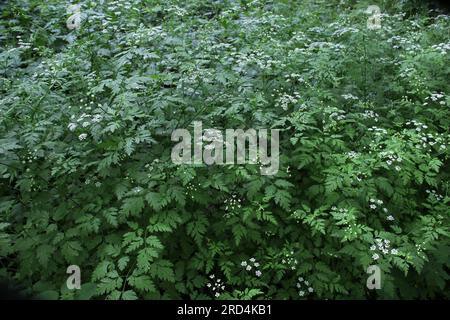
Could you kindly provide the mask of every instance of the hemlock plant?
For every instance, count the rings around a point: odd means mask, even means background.
[[[377,1],[381,14],[379,29],[368,29],[366,7],[375,4],[363,1],[255,1],[158,0],[79,1],[80,25],[72,17],[77,11],[66,1],[13,0],[0,5],[0,276],[17,282],[27,294],[60,299],[360,299],[373,298],[418,299],[449,298],[450,229],[449,137],[450,119],[450,16],[416,9],[411,1]],[[207,128],[271,128],[280,130],[280,166],[277,175],[261,175],[259,165],[177,165],[171,162],[171,133],[178,128],[192,129],[193,121],[201,121]],[[374,265],[382,269],[380,290],[367,289],[367,267]],[[81,290],[69,290],[66,284],[70,264],[81,268]]]

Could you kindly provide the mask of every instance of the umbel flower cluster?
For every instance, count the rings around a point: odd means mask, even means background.
[[[51,299],[372,299],[449,299],[450,205],[450,91],[449,70],[450,16],[444,12],[430,11],[425,1],[377,1],[381,17],[374,28],[367,26],[374,22],[363,1],[348,0],[306,1],[113,0],[107,1],[82,0],[74,1],[9,0],[0,2],[0,283],[6,277],[31,297]],[[199,149],[212,157],[231,147],[226,129],[277,132],[277,148],[272,149],[271,139],[259,139],[256,160],[229,163],[172,161],[172,134],[178,130],[195,133],[187,151]],[[80,291],[67,287],[68,266],[78,266],[81,271]],[[380,290],[367,288],[368,266],[382,269]],[[268,175],[263,150],[276,161],[277,170]],[[251,156],[248,136],[243,143],[246,160]]]

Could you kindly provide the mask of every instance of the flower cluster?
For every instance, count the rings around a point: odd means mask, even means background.
[[[194,195],[192,193],[196,192],[198,189],[196,188],[198,187],[193,184],[189,182],[186,186],[185,196],[186,195],[190,195],[191,199],[194,199]],[[198,186],[200,186],[200,183],[198,183]]]
[[[376,122],[378,122],[379,119],[379,115],[375,112],[371,110],[365,110],[365,111],[362,115],[362,117],[368,119],[372,119]]]
[[[336,121],[345,120],[346,118],[345,111],[341,110],[338,110],[338,111],[331,113],[329,117],[331,118],[329,119],[332,119]]]
[[[221,279],[217,278],[217,280],[214,274],[212,274],[208,277],[211,279],[211,282],[208,282],[206,286],[212,290],[216,298],[220,296],[220,295],[225,289],[225,285],[224,283]]]
[[[374,126],[373,126],[369,128],[368,127],[368,131],[374,132],[375,135],[382,135],[387,134],[387,130],[385,129]]]
[[[347,158],[353,159],[358,157],[361,155],[357,152],[353,151],[350,151],[345,154],[349,157]]]
[[[305,81],[303,77],[300,74],[292,73],[291,74],[285,75],[286,82],[293,82],[304,83]]]
[[[252,271],[253,267],[254,268],[256,269],[255,274],[258,278],[259,277],[263,274],[262,273],[259,269],[260,265],[256,260],[255,258],[250,258],[248,262],[247,261],[243,261],[241,262],[241,266],[244,267],[246,271]]]
[[[225,217],[229,217],[234,214],[235,210],[241,208],[241,199],[239,198],[237,198],[236,194],[232,194],[231,198],[225,199],[224,203],[225,207],[225,209],[227,212],[225,215]]]
[[[346,100],[359,100],[359,98],[358,97],[351,94],[343,94],[340,96]]]
[[[380,154],[381,158],[385,161],[388,166],[390,166],[394,165],[394,167],[396,171],[400,171],[401,169],[402,168],[398,165],[404,160],[399,156],[397,156],[394,152],[390,151],[382,151],[384,152],[380,152]]]
[[[32,152],[28,151],[26,156],[24,158],[23,157],[22,164],[31,163],[39,157],[35,154],[37,153],[37,149],[34,150],[34,156]]]
[[[296,285],[299,291],[299,296],[302,297],[306,295],[304,294],[309,294],[314,292],[314,290],[310,285],[309,281],[305,280],[303,277],[299,277]],[[304,286],[307,288],[303,289],[303,287]]]
[[[290,95],[285,93],[283,94],[277,99],[276,104],[277,107],[281,107],[283,110],[287,110],[289,106],[289,105],[294,104],[298,102],[300,98],[300,94],[298,92],[294,92],[293,95]]]
[[[445,94],[441,92],[440,93],[434,92],[430,95],[430,96],[425,98],[425,100],[430,100],[434,102],[438,102],[439,104],[443,105],[446,103],[444,102],[446,101],[442,100],[445,96]],[[422,105],[427,105],[428,103],[426,102]]]
[[[390,213],[389,215],[389,210],[385,207],[381,205],[383,205],[383,201],[379,199],[375,199],[371,198],[369,200],[370,204],[369,206],[371,210],[376,210],[379,208],[381,208],[384,213],[388,215],[387,216],[386,219],[389,221],[394,221],[395,219]]]
[[[379,238],[375,239],[375,244],[370,247],[370,250],[374,252],[372,256],[372,259],[376,261],[380,258],[380,255],[388,255],[389,253],[393,255],[397,255],[398,254],[398,250],[394,248],[390,249],[390,241],[386,239],[382,239]]]
[[[82,113],[75,121],[76,116],[72,114],[71,118],[74,122],[69,123],[68,128],[71,131],[75,131],[76,129],[79,125],[83,128],[89,127],[90,125],[101,122],[103,118],[103,116],[99,114],[90,115],[86,113]],[[91,110],[92,107],[86,107],[87,110]]]
[[[428,190],[427,188],[426,193],[431,197],[437,200],[438,201],[440,201],[444,199],[444,197],[436,192],[436,190]]]
[[[450,52],[450,43],[438,43],[440,44],[432,45],[431,48],[433,49],[440,52],[442,55],[446,55],[449,50]]]
[[[413,125],[415,130],[417,134],[415,141],[417,144],[414,146],[419,149],[423,148],[424,149],[430,151],[433,146],[438,145],[441,150],[444,150],[447,146],[446,141],[446,137],[444,134],[436,133],[426,133],[422,131],[429,128],[428,126],[420,122],[415,120],[410,121],[406,122],[406,125]]]
[[[30,49],[31,47],[31,43],[27,42],[25,42],[22,40],[20,35],[19,34],[16,38],[18,39],[18,42],[19,48],[24,49]]]
[[[289,269],[294,270],[295,270],[298,263],[297,259],[294,258],[294,253],[292,250],[284,255],[284,257],[281,262],[282,264],[286,265]]]

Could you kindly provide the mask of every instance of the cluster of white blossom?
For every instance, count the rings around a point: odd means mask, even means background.
[[[444,99],[445,98],[445,94],[441,92],[440,93],[434,92],[429,95],[431,96],[425,98],[425,100],[430,100],[433,102],[437,102],[441,105],[445,105],[446,103]],[[422,104],[427,106],[428,102],[426,102]]]
[[[255,270],[255,274],[258,278],[259,277],[263,274],[262,273],[259,268],[260,266],[260,265],[256,260],[255,258],[250,258],[248,262],[247,261],[243,261],[241,262],[241,266],[244,267],[246,271],[252,271],[253,267]]]
[[[399,76],[402,78],[412,78],[416,72],[416,69],[415,69],[411,67],[406,67],[400,71]]]
[[[426,242],[424,240],[423,242],[419,244],[415,244],[416,250],[418,255],[424,259],[426,259],[427,258],[425,254],[424,254]]]
[[[189,193],[192,200],[195,197],[192,194],[192,193],[197,191],[197,187],[193,184],[189,182],[186,186],[186,188],[185,195],[189,195]],[[198,186],[200,186],[200,183],[198,183]]]
[[[294,258],[294,253],[292,250],[284,255],[284,257],[281,262],[282,264],[287,266],[289,269],[294,270],[295,270],[298,263],[297,259]]]
[[[440,52],[442,55],[446,55],[449,50],[450,52],[450,43],[438,43],[440,44],[433,45],[431,48],[435,50]]]
[[[392,48],[397,49],[404,48],[409,45],[413,45],[412,44],[410,39],[395,35],[388,39],[386,42],[389,43],[393,44]]]
[[[362,117],[366,119],[372,119],[376,122],[378,122],[379,118],[379,115],[375,112],[371,110],[366,110],[364,111],[366,112],[362,113]]]
[[[436,190],[428,190],[427,188],[426,193],[430,196],[434,198],[435,200],[440,201],[444,199],[444,195],[443,197],[442,195],[437,193]]]
[[[168,13],[169,12],[173,12],[176,15],[182,17],[188,14],[188,12],[187,10],[176,5],[172,5],[166,9]]]
[[[139,27],[134,31],[128,31],[123,39],[119,43],[124,46],[134,47],[132,48],[142,47],[150,41],[155,41],[168,35],[162,30],[161,26],[147,27],[143,25],[139,25]],[[144,51],[140,53],[145,61],[146,60],[152,57],[155,57],[155,53],[148,51]]]
[[[367,129],[369,130],[367,131],[374,132],[375,135],[383,135],[387,134],[387,130],[385,129],[374,126],[371,127]]]
[[[97,113],[92,115],[84,112],[77,118],[75,114],[70,117],[72,121],[67,126],[70,131],[75,131],[79,126],[82,128],[86,128],[91,125],[99,123],[103,120],[103,116]],[[80,110],[84,109],[88,112],[92,110],[94,103],[92,100],[89,104],[87,102],[80,106]],[[78,137],[79,140],[82,141],[86,139],[88,135],[87,133],[81,133]],[[80,99],[80,103],[84,103],[84,99]],[[73,106],[68,106],[69,110]],[[93,98],[94,96],[92,93],[91,97]],[[98,105],[101,107],[101,104]]]
[[[296,285],[299,291],[299,296],[302,297],[306,295],[304,294],[310,294],[314,292],[314,289],[310,285],[309,281],[305,280],[303,277],[299,277]],[[303,287],[304,286],[307,288],[303,289]]]
[[[339,110],[330,114],[329,118],[335,121],[339,121],[347,119],[346,118],[345,111],[343,110]]]
[[[428,133],[422,132],[426,129],[428,129],[428,126],[420,122],[415,120],[407,121],[405,125],[413,125],[418,136],[418,143],[414,146],[419,149],[423,148],[431,152],[433,146],[438,145],[441,150],[444,150],[446,147],[446,135],[437,133]]]
[[[385,161],[388,166],[390,166],[394,165],[394,167],[396,171],[400,171],[401,169],[402,168],[398,165],[404,160],[399,156],[394,153],[395,152],[389,151],[384,151],[380,152],[380,157]]]
[[[398,254],[398,250],[394,248],[390,249],[390,241],[386,239],[382,239],[378,238],[376,239],[375,240],[375,244],[370,247],[370,250],[374,252],[372,256],[373,261],[374,260],[378,260],[381,256],[382,255],[387,255],[389,254],[396,255]]]
[[[375,199],[371,198],[369,200],[370,204],[369,206],[371,210],[376,210],[380,208],[386,214],[387,214],[386,220],[390,221],[394,221],[396,219],[392,216],[394,215],[389,214],[389,210],[385,207],[383,205],[383,201],[379,199]]]
[[[234,194],[230,197],[232,198],[225,199],[224,203],[225,205],[225,210],[229,210],[232,211],[236,209],[237,208],[241,208],[241,199],[237,198],[236,194]]]
[[[290,170],[290,166],[287,166],[286,171],[286,172],[288,175],[288,177],[292,177],[291,171]]]
[[[349,94],[343,94],[340,96],[346,100],[359,100],[359,98],[358,97],[353,95],[354,94],[347,93]]]
[[[331,211],[336,214],[338,213],[344,215],[348,214],[349,210],[345,208],[339,208],[335,206],[332,206]]]
[[[243,72],[248,69],[249,66],[253,65],[257,65],[260,69],[265,70],[270,70],[277,66],[282,67],[286,65],[280,61],[271,59],[273,58],[259,50],[255,50],[252,52],[233,52],[229,54],[233,59],[235,63],[233,67],[234,71],[239,72]]]
[[[349,157],[347,158],[353,159],[358,158],[360,155],[360,153],[354,151],[350,151],[345,154]]]
[[[298,92],[294,92],[293,95],[290,95],[286,93],[283,93],[276,101],[276,107],[280,107],[284,110],[287,110],[289,106],[298,102],[300,98],[300,94]]]
[[[22,158],[22,164],[31,163],[38,158],[37,153],[37,149],[35,149],[34,151],[34,155],[32,152],[28,151],[26,155]]]
[[[334,27],[339,28],[333,32],[332,35],[334,37],[339,37],[345,34],[350,33],[358,33],[360,30],[356,28],[352,27],[342,27],[340,23],[336,23],[336,22],[329,25],[330,27]]]
[[[214,274],[212,274],[208,277],[212,280],[206,284],[207,287],[213,291],[215,297],[219,297],[221,293],[225,290],[225,286],[224,282],[221,279],[217,278],[217,280]]]
[[[16,38],[18,39],[18,45],[20,49],[29,49],[31,48],[31,44],[32,43],[28,42],[23,41],[20,35],[19,34]]]
[[[300,83],[304,83],[305,81],[303,77],[300,74],[292,73],[290,74],[285,75],[286,82],[291,82],[296,83],[296,82]]]

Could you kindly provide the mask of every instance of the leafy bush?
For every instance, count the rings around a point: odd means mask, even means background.
[[[366,9],[372,3],[359,1],[262,1],[153,0],[81,1],[82,22],[80,29],[67,29],[67,4],[61,1],[15,0],[2,5],[0,69],[1,92],[0,149],[0,275],[20,283],[29,294],[62,299],[211,298],[263,299],[422,298],[449,297],[450,108],[449,81],[450,20],[448,15],[403,14],[407,2],[381,1],[381,29],[368,29]],[[280,169],[276,176],[262,176],[258,165],[208,166],[173,165],[170,156],[172,147],[171,132],[178,128],[191,128],[194,120],[210,128],[280,128]],[[366,289],[367,267],[376,264],[382,269],[381,290]],[[82,290],[67,290],[67,266],[81,266]]]

